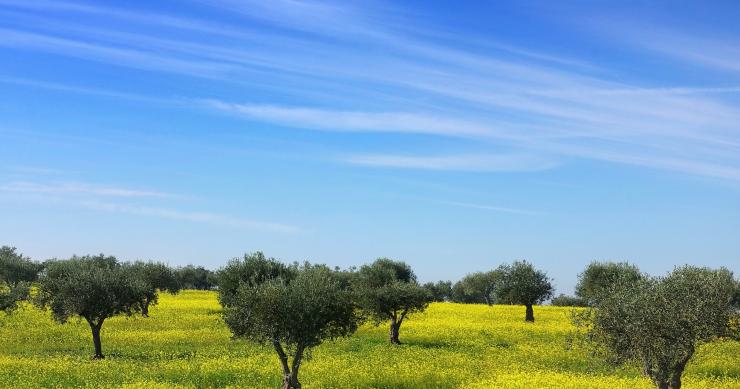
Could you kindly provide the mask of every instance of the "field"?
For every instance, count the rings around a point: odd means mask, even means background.
[[[651,383],[631,367],[614,369],[583,351],[567,350],[565,338],[571,331],[567,308],[535,307],[535,324],[523,322],[524,308],[515,306],[494,306],[435,303],[425,313],[412,316],[401,328],[402,345],[393,347],[387,343],[387,327],[363,326],[353,337],[324,344],[313,351],[311,359],[303,364],[299,376],[305,388],[416,388],[423,387],[456,388],[651,388]],[[257,388],[279,387],[281,380],[277,358],[272,349],[230,339],[228,330],[222,322],[215,292],[186,291],[177,296],[162,295],[160,304],[152,309],[150,318],[113,318],[104,324],[102,336],[105,361],[91,361],[92,345],[88,324],[75,321],[61,326],[52,322],[48,313],[28,306],[10,316],[0,315],[0,387],[28,388],[53,387],[198,388],[220,387]],[[725,341],[702,346],[686,370],[685,388],[740,388],[740,343]]]

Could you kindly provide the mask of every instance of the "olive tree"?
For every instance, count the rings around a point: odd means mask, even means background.
[[[187,266],[176,269],[175,272],[178,282],[182,289],[210,290],[217,286],[218,282],[216,274],[212,271],[200,266],[187,265]]]
[[[220,272],[221,281],[225,288],[219,288],[220,301],[224,308],[224,318],[234,337],[272,346],[277,354],[282,368],[283,377],[282,389],[301,388],[298,374],[302,361],[311,348],[317,346],[326,340],[351,335],[357,328],[359,320],[350,290],[342,286],[341,280],[336,273],[324,266],[286,266],[265,258],[261,255],[246,256],[243,261],[234,260]]]
[[[4,246],[0,248],[0,310],[8,313],[17,308],[20,302],[27,299],[29,295],[29,284],[37,279],[38,273],[41,269],[41,265],[18,253],[15,247]]]
[[[430,297],[430,301],[437,302],[443,302],[452,300],[452,283],[449,281],[439,281],[435,282],[429,282],[422,285],[428,292]]]
[[[16,286],[10,286],[0,281],[0,310],[8,314],[15,310],[19,305],[19,303],[27,299],[29,295],[29,289],[24,283]]]
[[[489,305],[493,305],[495,298],[495,293],[496,287],[502,277],[502,273],[496,270],[485,272],[475,272],[467,275],[458,282],[460,291],[465,297],[463,298],[464,302],[483,303]]]
[[[297,265],[289,266],[273,258],[268,258],[260,251],[253,253],[244,255],[242,259],[236,258],[232,259],[225,267],[218,271],[219,285],[218,283],[219,297],[222,306],[232,306],[232,301],[236,296],[240,288],[244,285],[248,287],[255,287],[260,284],[272,279],[281,279],[289,282],[296,274]]]
[[[463,284],[459,281],[452,285],[451,296],[452,302],[470,304],[481,303],[481,300],[475,296],[468,294]]]
[[[146,262],[138,261],[134,263],[126,266],[134,274],[146,285],[147,292],[141,307],[141,312],[143,317],[149,317],[149,306],[157,304],[159,292],[164,291],[174,295],[178,293],[182,289],[173,270],[164,263],[156,262]]]
[[[551,300],[551,305],[555,306],[570,307],[588,307],[588,302],[584,299],[579,297],[564,295],[566,294],[561,294]]]
[[[118,263],[115,257],[100,255],[94,256],[73,257],[70,259],[50,262],[39,281],[39,288],[36,303],[43,308],[49,308],[55,321],[63,323],[76,316],[86,320],[91,329],[95,352],[94,359],[103,359],[100,332],[105,320],[116,315],[131,315],[141,310],[147,295],[147,285],[132,271]]]
[[[390,319],[389,338],[391,344],[400,344],[399,331],[404,319],[413,312],[422,312],[427,308],[430,297],[427,291],[417,283],[416,276],[406,263],[385,258],[380,258],[371,264],[362,266],[358,272],[354,287],[359,305],[366,314],[373,319],[376,325]]]
[[[644,374],[660,389],[680,389],[683,372],[699,344],[722,336],[737,335],[738,313],[732,302],[735,285],[731,272],[723,268],[718,270],[686,266],[677,268],[666,277],[644,278],[636,282],[618,283],[609,288],[609,293],[602,295],[598,306],[575,316],[576,324],[586,329],[587,338],[611,361],[617,363],[633,362],[640,365]]]
[[[587,267],[578,277],[578,282],[576,286],[576,296],[584,300],[590,305],[597,305],[599,300],[609,291],[612,285],[617,284],[623,285],[635,283],[639,281],[644,277],[637,267],[626,262],[592,262]]]
[[[525,305],[526,310],[525,321],[534,322],[533,305],[539,304],[551,297],[553,293],[554,289],[550,281],[545,272],[535,269],[528,261],[516,261],[511,265],[502,265],[497,269],[501,274],[501,281],[497,289],[497,296],[503,302],[511,304],[520,304]]]
[[[41,265],[37,263],[17,252],[15,247],[4,246],[0,248],[0,279],[12,288],[22,283],[29,283],[36,280],[41,269]]]

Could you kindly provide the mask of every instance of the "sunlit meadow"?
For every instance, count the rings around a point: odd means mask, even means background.
[[[352,338],[326,343],[314,350],[301,369],[301,381],[305,388],[457,388],[651,388],[651,383],[631,367],[615,369],[581,350],[568,350],[566,339],[572,330],[569,319],[569,308],[535,307],[536,323],[524,323],[524,307],[434,303],[425,313],[412,316],[401,328],[402,346],[388,345],[386,327],[363,326]],[[278,361],[272,349],[232,340],[220,316],[220,309],[214,292],[186,291],[177,296],[162,295],[160,304],[153,308],[150,318],[116,318],[106,321],[102,335],[105,360],[93,362],[90,332],[87,323],[74,321],[62,326],[51,321],[49,313],[28,306],[10,316],[0,315],[0,387],[28,388],[51,387],[190,388],[230,387],[237,388],[279,388],[281,380]],[[740,388],[740,342],[723,341],[703,346],[688,367],[685,378],[686,388]]]

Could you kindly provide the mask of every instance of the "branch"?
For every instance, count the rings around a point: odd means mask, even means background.
[[[304,346],[299,344],[297,347],[295,355],[293,359],[292,368],[293,375],[294,374],[296,374],[300,366],[302,359],[304,350]]]
[[[290,369],[288,363],[288,358],[281,345],[279,341],[275,339],[272,341],[275,351],[276,351],[278,355],[285,375],[289,375],[290,373]]]
[[[400,318],[398,321],[398,326],[400,327],[401,324],[406,316],[408,312],[408,308],[402,311]]]

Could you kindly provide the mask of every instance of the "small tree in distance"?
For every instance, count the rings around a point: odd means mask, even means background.
[[[451,296],[453,302],[457,303],[474,304],[478,304],[483,302],[476,296],[468,294],[463,284],[459,281],[452,285]]]
[[[618,284],[624,286],[636,283],[644,278],[644,277],[637,267],[626,262],[591,262],[582,273],[578,276],[579,280],[576,286],[576,296],[581,298],[589,304],[593,306],[598,305],[599,300],[607,294],[613,285]]]
[[[564,295],[566,294],[561,294],[551,300],[551,306],[572,307],[587,307],[588,305],[587,301],[579,297]]]
[[[483,272],[475,272],[467,275],[458,281],[459,289],[465,297],[463,299],[467,302],[484,303],[488,305],[493,305],[495,298],[495,292],[497,284],[501,281],[502,273],[497,270]]]
[[[407,316],[414,312],[422,312],[427,308],[430,297],[427,291],[417,283],[416,277],[410,267],[403,262],[395,261],[385,258],[380,258],[371,264],[362,266],[358,272],[354,288],[357,295],[359,305],[367,315],[374,319],[376,325],[390,319],[389,338],[391,344],[400,344],[399,335],[400,327]]]
[[[0,249],[0,280],[4,281],[9,287],[15,287],[22,283],[29,283],[36,280],[41,269],[41,265],[37,263],[17,252],[16,247],[2,246]]]
[[[141,312],[143,317],[149,317],[149,307],[158,303],[158,292],[164,291],[174,295],[180,292],[181,287],[173,270],[163,263],[157,262],[143,262],[139,261],[125,266],[146,284],[147,292],[141,307]]]
[[[719,270],[686,266],[677,268],[665,278],[652,278],[612,285],[608,293],[601,295],[598,307],[575,315],[575,324],[585,329],[586,336],[611,362],[620,363],[631,361],[639,363],[644,374],[649,377],[658,389],[678,389],[682,386],[681,378],[687,364],[693,356],[698,344],[723,336],[738,336],[738,312],[733,305],[733,295],[736,282],[729,271],[723,268]]]
[[[15,247],[4,246],[0,248],[0,310],[9,313],[18,308],[20,302],[27,299],[29,295],[29,284],[37,279],[37,275],[41,268],[40,264],[33,262],[28,258],[17,252]]]
[[[452,283],[449,281],[439,281],[435,282],[429,282],[424,284],[423,286],[428,292],[430,296],[430,301],[437,302],[444,302],[452,300]]]
[[[324,266],[278,266],[260,255],[246,256],[244,261],[234,260],[220,272],[224,288],[219,288],[220,300],[224,308],[224,319],[234,336],[272,346],[279,357],[283,374],[282,389],[295,389],[301,387],[298,375],[302,360],[309,349],[329,339],[346,336],[356,331],[359,321],[350,290],[342,286],[342,281],[335,272]],[[235,279],[238,286],[233,288]]]
[[[73,257],[67,260],[50,262],[40,280],[36,302],[41,308],[50,308],[53,319],[60,323],[66,323],[71,317],[78,316],[85,319],[91,328],[95,352],[94,359],[103,359],[100,332],[105,320],[114,316],[124,314],[129,316],[141,310],[147,294],[147,285],[132,272],[119,264],[116,258],[101,254],[96,256]]]
[[[201,266],[188,265],[177,269],[174,271],[181,289],[210,290],[218,285],[217,277],[215,273]]]
[[[528,261],[517,261],[510,265],[502,265],[497,269],[502,275],[502,279],[499,287],[497,287],[497,295],[501,301],[511,304],[520,304],[525,305],[526,310],[525,321],[534,322],[533,305],[539,304],[551,297],[554,289],[545,272],[535,269]]]

